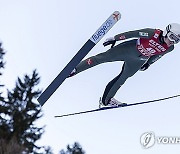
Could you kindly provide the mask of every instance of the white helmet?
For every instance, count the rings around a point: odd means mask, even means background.
[[[170,24],[169,24],[163,32],[163,36],[166,37],[168,37],[169,40],[176,44],[179,42],[180,42],[180,24],[174,23]]]

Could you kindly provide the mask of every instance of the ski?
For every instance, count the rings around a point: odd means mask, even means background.
[[[122,105],[113,107],[106,107],[95,109],[85,111],[72,113],[68,114],[61,115],[59,116],[55,116],[55,118],[67,117],[70,116],[83,114],[88,113],[103,111],[103,110],[106,111],[104,110],[109,110],[117,108],[121,108],[126,107],[139,105],[153,103],[153,102],[157,102],[165,100],[170,99],[177,97],[180,97],[180,95],[174,95],[176,96],[172,96],[158,99],[147,101],[136,103],[129,104],[123,103]]]
[[[77,53],[66,66],[59,74],[51,83],[40,96],[38,99],[38,101],[42,107],[45,103],[57,89],[64,81],[68,76],[71,72],[80,62],[90,51],[103,37],[117,22],[121,17],[121,15],[119,11],[115,11],[100,27],[92,36],[82,47]]]

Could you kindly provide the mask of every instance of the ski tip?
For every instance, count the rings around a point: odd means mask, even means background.
[[[113,14],[115,20],[116,18],[117,22],[120,18],[121,20],[121,13],[119,11],[115,11]]]

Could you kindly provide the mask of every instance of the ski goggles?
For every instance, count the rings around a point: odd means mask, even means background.
[[[180,36],[177,35],[172,32],[168,32],[170,33],[167,33],[167,36],[169,40],[175,44],[178,44],[176,43],[180,42]]]

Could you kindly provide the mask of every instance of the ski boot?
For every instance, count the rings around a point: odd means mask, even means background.
[[[68,78],[74,76],[76,72],[76,68],[73,69],[73,70],[68,77]]]
[[[100,96],[99,104],[99,108],[112,107],[120,107],[127,106],[127,103],[124,103],[120,102],[114,98],[111,98],[108,103],[107,105],[104,105]]]

